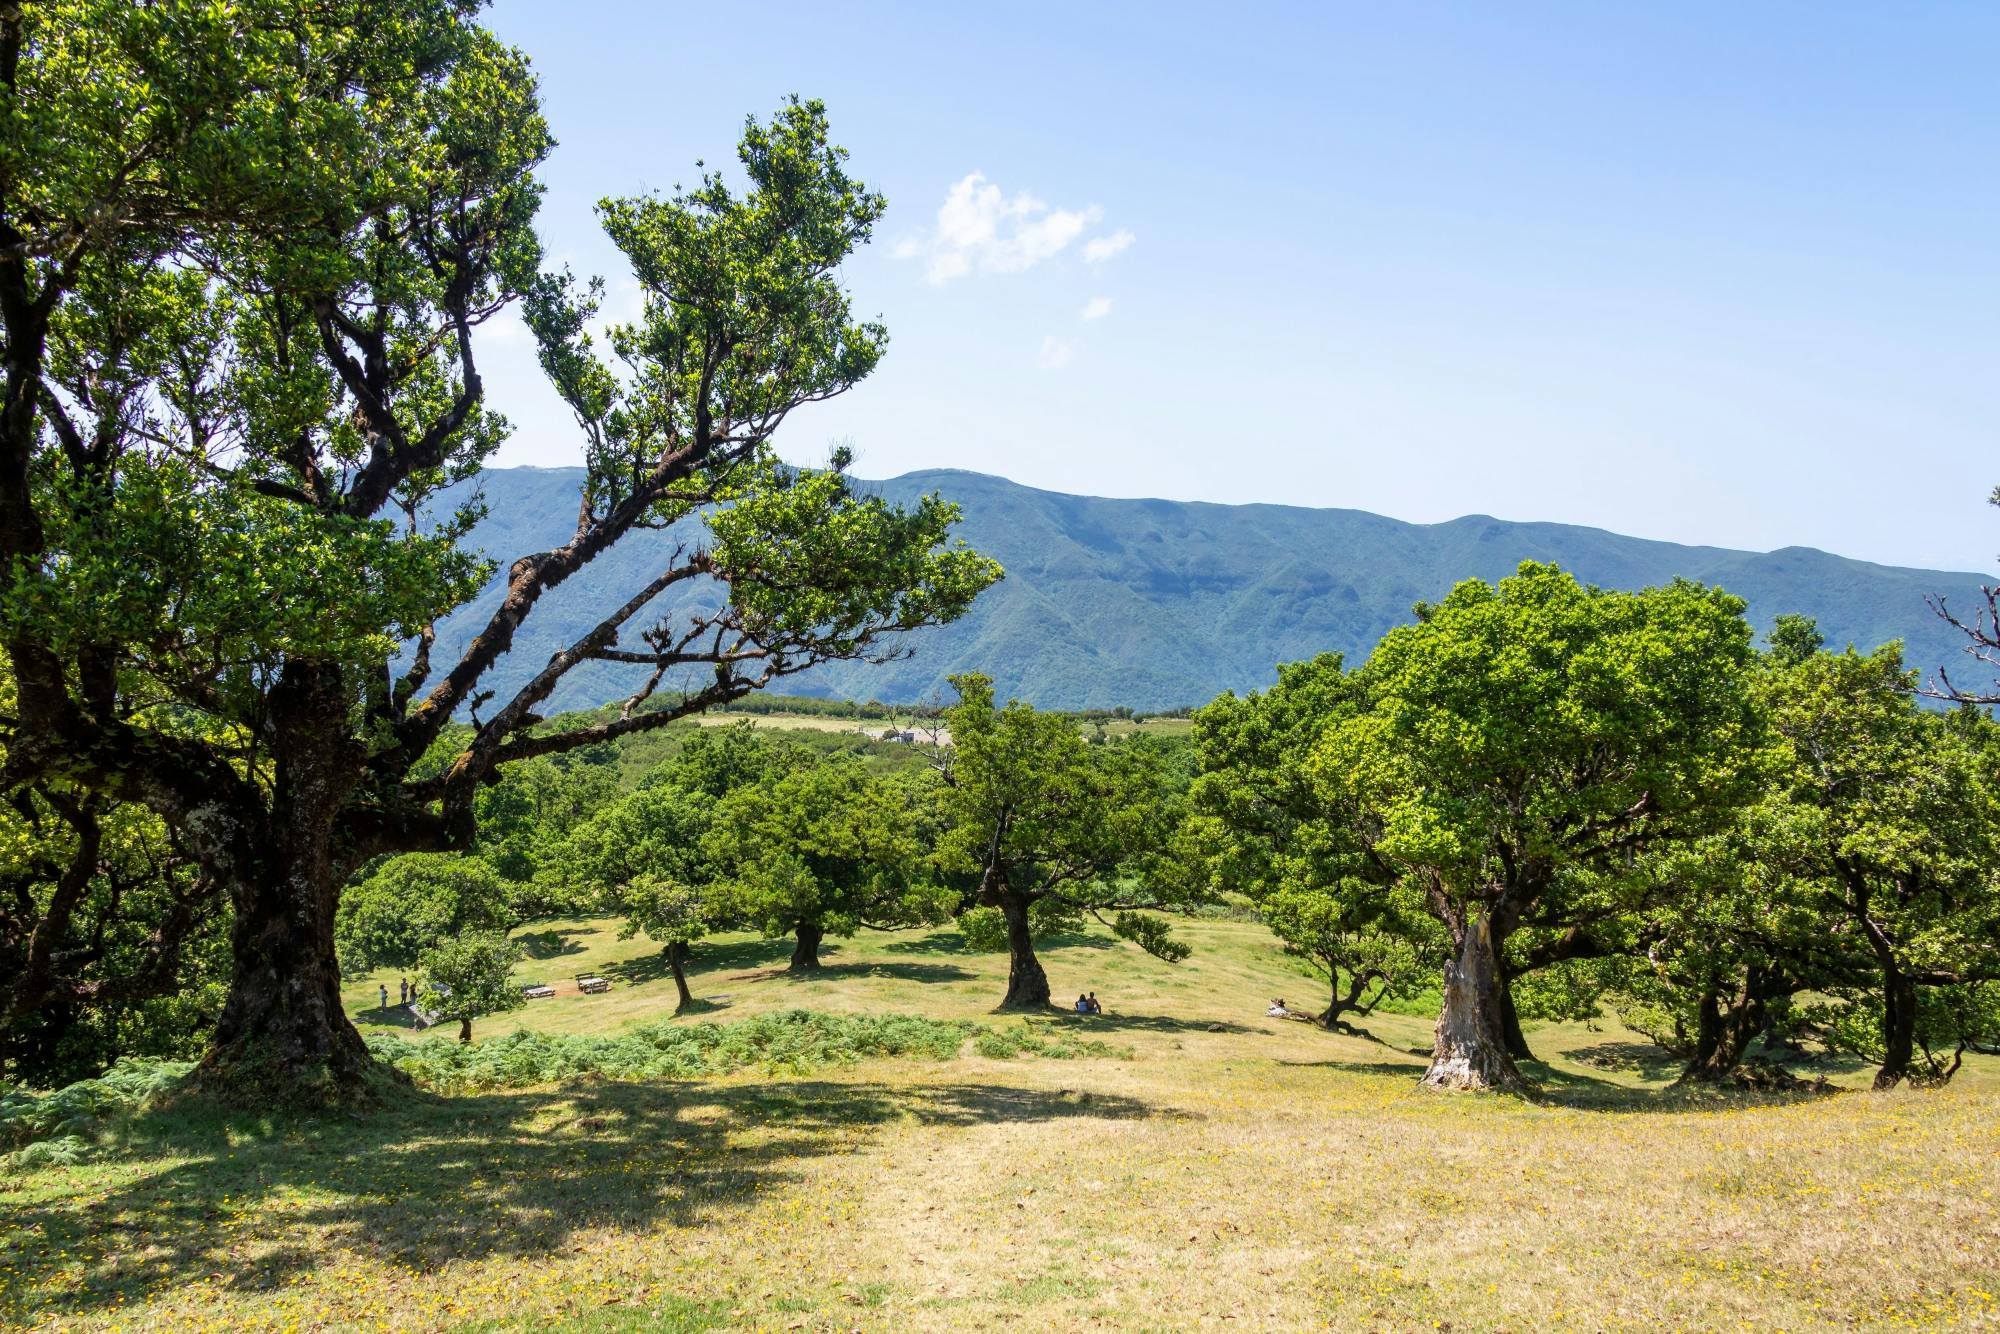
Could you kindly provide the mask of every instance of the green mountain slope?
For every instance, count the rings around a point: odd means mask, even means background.
[[[1977,592],[1980,576],[1879,566],[1800,547],[1756,553],[1640,540],[1588,528],[1471,516],[1436,525],[1411,524],[1358,511],[1093,498],[1036,490],[983,474],[937,469],[864,485],[898,501],[936,490],[963,506],[965,540],[1004,563],[1008,575],[957,625],[909,636],[910,659],[881,666],[839,665],[784,687],[790,691],[899,702],[924,698],[950,673],[976,669],[993,675],[1001,692],[1047,707],[1170,707],[1269,684],[1276,663],[1336,648],[1358,662],[1387,629],[1408,619],[1413,602],[1440,597],[1459,579],[1502,577],[1526,559],[1551,560],[1598,585],[1633,589],[1686,575],[1744,596],[1761,631],[1782,611],[1815,616],[1831,643],[1870,646],[1901,637],[1911,663],[1931,671],[1963,660],[1957,635],[1931,613],[1925,597],[1942,594],[1965,606]],[[545,599],[498,672],[501,689],[511,688],[658,569],[674,535],[638,533]],[[490,470],[483,483],[491,513],[473,540],[498,561],[563,541],[574,523],[579,469]],[[600,667],[573,673],[551,705],[558,709],[593,706],[630,688],[631,670]],[[497,583],[440,629],[440,661],[482,623],[499,594]]]

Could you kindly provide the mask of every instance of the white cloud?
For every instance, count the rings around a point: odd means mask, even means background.
[[[1094,204],[1081,209],[1054,208],[1025,190],[1009,196],[979,172],[970,173],[952,186],[938,212],[933,231],[898,243],[893,253],[900,258],[926,258],[926,280],[938,286],[973,272],[1006,273],[1023,271],[1061,252],[1101,218],[1101,208]]]
[[[1131,245],[1137,239],[1130,230],[1121,229],[1108,235],[1093,238],[1085,244],[1083,254],[1086,261],[1093,264],[1105,261],[1120,253]]]
[[[1053,370],[1061,367],[1068,363],[1074,351],[1073,343],[1058,339],[1053,334],[1045,336],[1037,356],[1037,363],[1041,368]]]
[[[1081,311],[1080,318],[1086,321],[1096,320],[1107,316],[1112,308],[1111,298],[1100,296],[1090,300]]]

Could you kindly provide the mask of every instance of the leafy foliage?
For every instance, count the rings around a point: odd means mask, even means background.
[[[1289,953],[1328,980],[1332,993],[1321,1022],[1334,1027],[1348,1011],[1364,1015],[1386,1000],[1405,998],[1428,986],[1442,960],[1443,935],[1425,912],[1420,895],[1369,855],[1361,812],[1353,801],[1319,781],[1313,763],[1314,746],[1327,728],[1364,707],[1364,694],[1337,654],[1325,654],[1309,662],[1281,665],[1276,687],[1241,699],[1225,694],[1195,714],[1194,735],[1203,770],[1190,791],[1193,814],[1175,848],[1190,873],[1250,899]]]
[[[905,508],[851,490],[842,454],[812,473],[780,467],[770,437],[796,408],[845,393],[876,367],[886,334],[850,315],[838,268],[880,218],[882,199],[848,174],[820,104],[791,100],[769,122],[748,121],[738,149],[747,191],[709,171],[694,191],[605,202],[603,221],[646,292],[641,318],[610,333],[607,363],[586,333],[599,289],[544,270],[534,227],[540,165],[552,146],[528,61],[477,24],[478,4],[404,0],[139,6],[73,0],[0,9],[0,76],[10,114],[0,120],[0,326],[10,370],[0,429],[0,630],[10,690],[0,788],[141,805],[171,828],[206,886],[231,898],[237,958],[203,1081],[249,1100],[337,1101],[368,1089],[367,1053],[325,997],[338,987],[332,945],[340,888],[356,869],[386,854],[467,850],[485,814],[500,874],[517,885],[546,884],[519,823],[576,821],[600,793],[490,792],[505,768],[656,728],[825,661],[896,657],[886,637],[960,614],[1000,571],[949,537],[957,510],[933,496]],[[537,339],[543,369],[576,414],[588,464],[575,531],[506,567],[506,594],[453,662],[432,664],[436,625],[495,573],[462,539],[484,511],[476,491],[441,494],[476,477],[508,429],[484,404],[475,333],[517,301]],[[541,597],[631,532],[696,522],[702,537],[597,610],[593,624],[498,701],[489,674]],[[538,711],[566,672],[591,661],[643,665],[651,673],[615,721],[551,730]],[[399,940],[368,910],[349,919],[359,950],[401,955],[457,914],[440,910]],[[700,611],[643,620],[661,591],[700,587]],[[664,683],[673,702],[641,711]]]
[[[720,872],[726,916],[774,935],[788,934],[803,924],[832,935],[849,935],[862,926],[883,929],[947,920],[957,896],[931,882],[918,836],[917,798],[907,783],[873,774],[864,763],[851,757],[833,757],[791,768],[735,789],[717,805],[703,847]]]
[[[940,871],[978,880],[972,902],[1000,911],[1006,924],[1011,962],[1007,1007],[1034,1008],[1049,1003],[1049,983],[1032,951],[1032,913],[1039,902],[1073,913],[1191,908],[1206,898],[1205,884],[1168,873],[1161,857],[1179,812],[1158,750],[1140,744],[1090,745],[1070,718],[1039,712],[1017,701],[996,709],[989,678],[969,675],[952,678],[959,700],[943,713],[953,742],[948,756],[939,756],[943,780],[938,806],[942,829],[935,854]],[[1157,919],[1127,917],[1122,935],[1171,963],[1186,954]]]
[[[483,858],[467,855],[418,853],[388,858],[344,892],[336,924],[336,940],[344,970],[363,973],[384,966],[410,967],[437,943],[473,932],[503,931],[515,923],[509,906],[509,885]]]
[[[73,1165],[87,1157],[110,1122],[141,1109],[152,1100],[176,1087],[192,1066],[189,1062],[127,1057],[118,1061],[99,1077],[77,1081],[45,1093],[0,1086],[0,1150],[8,1151],[0,1161],[15,1168]]]

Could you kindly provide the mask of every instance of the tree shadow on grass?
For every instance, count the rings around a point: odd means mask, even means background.
[[[1137,1098],[974,1083],[896,1089],[869,1082],[802,1080],[750,1085],[640,1083],[450,1097],[416,1094],[365,1120],[330,1118],[285,1123],[188,1107],[137,1121],[123,1152],[149,1160],[136,1178],[105,1188],[102,1180],[48,1197],[39,1193],[0,1212],[0,1317],[32,1325],[135,1305],[175,1287],[209,1281],[231,1292],[274,1290],[315,1267],[366,1256],[431,1275],[448,1263],[497,1257],[533,1258],[560,1251],[581,1231],[703,1225],[813,1174],[815,1158],[848,1152],[883,1122],[962,1127],[1070,1119],[1138,1119],[1166,1113]]]
[[[1063,932],[1035,939],[1035,948],[1039,951],[1102,950],[1119,948],[1123,942],[1113,937],[1079,932]]]
[[[967,953],[963,934],[958,929],[940,929],[915,940],[898,940],[884,943],[883,952],[899,954]]]
[[[1295,1069],[1330,1069],[1352,1074],[1393,1076],[1410,1078],[1413,1084],[1421,1077],[1427,1067],[1427,1060],[1413,1058],[1407,1062],[1346,1060],[1334,1058],[1307,1061],[1279,1059],[1274,1064]]]
[[[1148,1032],[1173,1033],[1214,1032],[1241,1035],[1245,1034],[1262,1035],[1263,1030],[1226,1021],[1203,1019],[1184,1019],[1165,1016],[1115,1013],[1084,1015],[1073,1010],[1053,1006],[1044,1010],[996,1009],[992,1012],[997,1018],[1022,1017],[1036,1023],[1046,1023],[1082,1037],[1109,1032]]]
[[[1539,1106],[1574,1110],[1628,1113],[1681,1113],[1700,1110],[1742,1109],[1788,1105],[1823,1098],[1823,1093],[1752,1090],[1706,1086],[1637,1087],[1533,1060],[1518,1061],[1516,1066],[1533,1087],[1526,1101]],[[1329,1059],[1310,1061],[1279,1060],[1277,1064],[1297,1068],[1325,1068],[1353,1074],[1407,1078],[1412,1094],[1421,1091],[1421,1079],[1429,1064],[1428,1054],[1400,1062]],[[1426,1096],[1476,1098],[1510,1096],[1490,1093],[1425,1091]]]
[[[356,1012],[353,1017],[356,1021],[381,1026],[414,1030],[418,1027],[414,1013],[407,1005],[393,1005],[388,1007],[372,1006]]]
[[[1566,1059],[1577,1064],[1604,1070],[1627,1072],[1650,1081],[1668,1081],[1678,1076],[1685,1064],[1684,1060],[1649,1042],[1605,1041],[1586,1047],[1574,1048],[1566,1053]]]
[[[779,975],[791,981],[837,980],[849,978],[872,977],[891,978],[919,982],[946,982],[972,980],[978,975],[957,965],[895,961],[871,963],[822,964],[818,968],[800,972],[784,971]]]
[[[795,942],[789,937],[759,938],[722,942],[702,942],[691,947],[687,964],[690,975],[765,965],[788,958]],[[822,952],[831,953],[835,950],[830,943],[822,946]]]
[[[639,985],[672,977],[664,949],[604,965],[600,972],[602,976],[627,985]]]
[[[584,952],[584,947],[575,937],[594,933],[576,929],[551,929],[518,933],[513,938],[523,949],[528,958],[537,960],[555,958]]]

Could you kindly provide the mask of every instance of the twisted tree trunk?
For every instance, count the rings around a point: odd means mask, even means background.
[[[1344,1021],[1341,1016],[1350,1012],[1366,1016],[1382,997],[1379,991],[1375,1002],[1363,1003],[1363,997],[1368,985],[1386,982],[1384,975],[1376,970],[1369,970],[1357,975],[1351,975],[1345,995],[1341,989],[1341,975],[1338,967],[1330,968],[1332,986],[1329,1006],[1317,1020],[1320,1027],[1354,1036],[1365,1036],[1360,1031]]]
[[[1699,1001],[1695,1051],[1681,1080],[1711,1082],[1727,1079],[1741,1064],[1751,1044],[1769,1023],[1769,1002],[1793,990],[1782,971],[1753,964],[1737,979],[1725,983],[1720,977],[1712,982]]]

